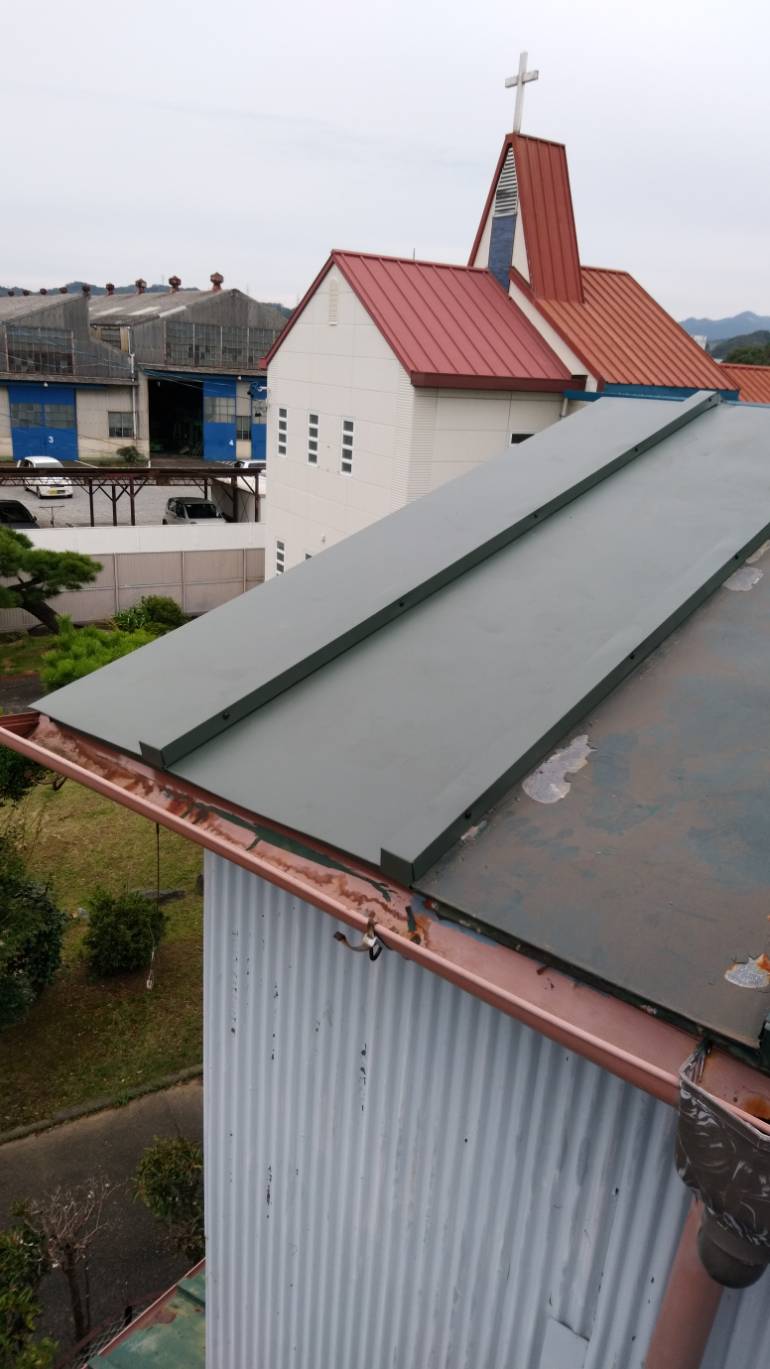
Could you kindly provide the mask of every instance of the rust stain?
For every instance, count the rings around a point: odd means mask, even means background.
[[[761,1095],[750,1095],[747,1097],[742,1098],[739,1105],[745,1111],[749,1113],[753,1116],[763,1121],[770,1122],[770,1099]]]

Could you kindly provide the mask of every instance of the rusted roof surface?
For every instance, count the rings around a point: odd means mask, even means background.
[[[582,303],[583,289],[565,145],[520,135],[511,135],[517,173],[519,200],[523,223],[531,286],[537,296],[567,302]]]
[[[337,266],[416,385],[559,392],[569,381],[571,375],[526,317],[486,270],[358,253],[334,251],[268,355],[269,363],[331,267]]]
[[[753,556],[616,691],[566,730],[547,758],[417,884],[422,893],[438,900],[441,914],[472,915],[531,949],[728,1039],[756,1048],[770,1003],[768,892],[770,885],[770,749],[767,738],[770,619],[770,550]],[[735,414],[758,412],[733,406]]]
[[[113,1366],[117,1369],[184,1369],[205,1369],[205,1268],[200,1264],[121,1333],[99,1354],[89,1359],[89,1369],[106,1369]]]
[[[605,383],[665,387],[726,390],[735,388],[726,378],[724,371],[627,272],[597,268],[582,268],[584,303],[537,297],[534,303],[599,380]],[[526,282],[516,275],[515,282],[526,289]]]
[[[770,366],[723,363],[721,368],[729,377],[731,385],[739,390],[739,398],[744,402],[751,403],[770,404]]]

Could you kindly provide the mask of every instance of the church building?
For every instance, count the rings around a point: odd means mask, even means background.
[[[267,452],[270,465],[267,574],[280,573],[545,428],[600,395],[683,398],[701,389],[738,399],[738,386],[628,273],[581,265],[564,145],[521,134],[521,97],[528,74],[525,55],[518,74],[507,83],[517,87],[515,130],[505,137],[467,265],[452,265],[333,250],[268,354]]]

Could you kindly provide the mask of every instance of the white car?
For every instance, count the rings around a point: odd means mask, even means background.
[[[255,469],[261,472],[265,471],[265,461],[243,458],[239,458],[234,462],[235,468],[243,470],[248,470]]]
[[[25,475],[24,488],[42,498],[52,498],[56,497],[67,498],[73,496],[73,483],[63,472],[62,463],[54,457],[40,456],[31,456],[17,462],[17,466]]]
[[[212,520],[223,520],[223,515],[211,500],[193,496],[182,496],[169,499],[167,503],[164,516],[162,520],[162,524],[181,523],[194,523]]]

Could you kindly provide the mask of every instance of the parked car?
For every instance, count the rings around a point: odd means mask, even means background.
[[[25,474],[24,488],[42,498],[64,497],[73,497],[73,483],[63,472],[62,463],[54,457],[42,456],[30,456],[16,463],[18,468]]]
[[[234,465],[237,469],[256,469],[260,471],[264,471],[266,463],[263,461],[245,458],[235,459]]]
[[[217,508],[213,501],[192,496],[184,496],[168,499],[162,524],[200,522],[212,519],[223,520],[223,515]]]
[[[18,500],[0,500],[0,527],[8,527],[20,530],[28,528],[35,528],[39,526],[36,517]]]

